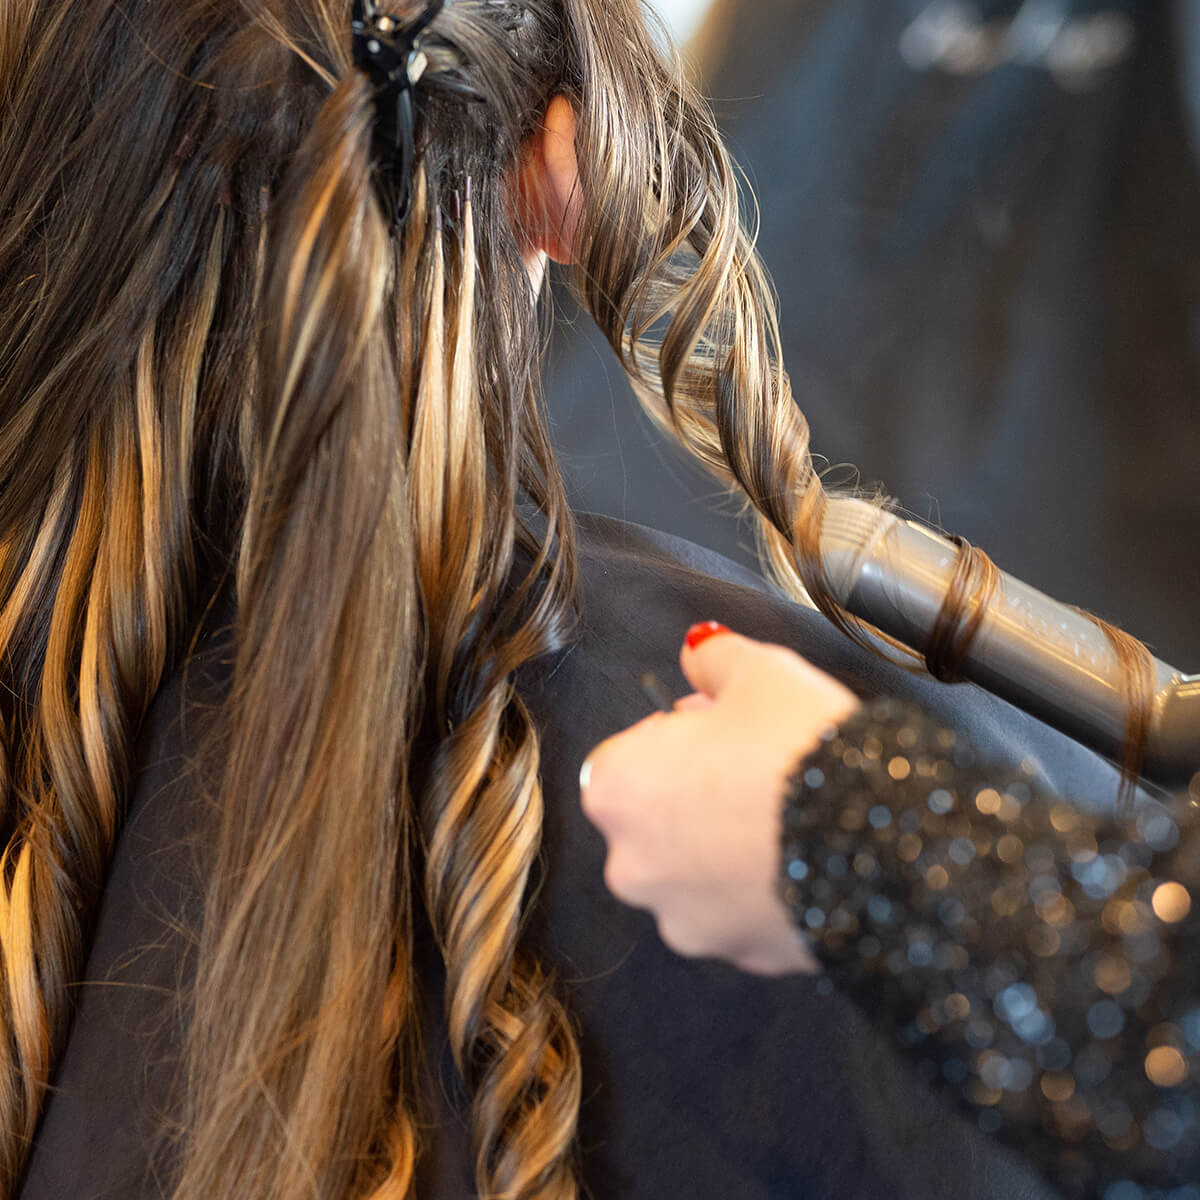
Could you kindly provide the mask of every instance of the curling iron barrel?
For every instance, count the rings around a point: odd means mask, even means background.
[[[1109,757],[1118,758],[1126,735],[1128,713],[1118,657],[1104,632],[1087,617],[1003,572],[961,668],[963,676]],[[957,563],[959,548],[947,539],[863,501],[836,498],[827,509],[821,544],[823,562],[836,598],[845,609],[918,652],[926,651]],[[1187,676],[1156,658],[1154,701],[1143,768],[1145,778],[1168,787],[1184,786],[1200,769],[1200,675]]]

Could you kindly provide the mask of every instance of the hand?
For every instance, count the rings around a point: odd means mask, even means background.
[[[725,958],[746,971],[771,975],[818,969],[778,894],[782,804],[787,779],[801,758],[817,746],[822,731],[845,720],[859,705],[847,688],[785,648],[754,642],[709,622],[690,631],[680,659],[684,674],[696,691],[676,704],[674,713],[654,715],[594,749],[581,772],[582,805],[608,842],[605,882],[618,898],[654,913],[662,940],[679,954]]]

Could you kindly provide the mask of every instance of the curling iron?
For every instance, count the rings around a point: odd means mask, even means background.
[[[977,633],[963,661],[961,675],[1114,760],[1124,743],[1128,712],[1118,657],[1104,632],[1087,617],[1001,571],[1000,582],[984,610]],[[961,553],[955,542],[859,499],[833,499],[826,510],[821,543],[822,560],[835,599],[845,609],[916,652],[925,653]],[[1184,675],[1174,667],[1154,659],[1155,692],[1142,769],[1145,778],[1170,789],[1187,786],[1200,770],[1200,675]]]

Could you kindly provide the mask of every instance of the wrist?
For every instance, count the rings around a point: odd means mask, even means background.
[[[857,705],[837,727],[824,731],[815,747],[801,758],[787,780],[780,823],[781,870],[778,890],[794,925],[809,938],[816,955],[827,962],[833,962],[862,931],[868,906],[882,875],[878,854],[894,849],[901,834],[896,831],[892,811],[919,770],[914,754],[917,728],[927,733],[928,722],[914,707],[888,699],[876,699],[865,706]]]

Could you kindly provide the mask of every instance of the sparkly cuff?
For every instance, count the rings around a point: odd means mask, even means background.
[[[1022,770],[982,770],[966,741],[902,703],[882,699],[865,707],[801,763],[789,784],[783,823],[783,897],[837,985],[893,1031],[925,1076],[953,1089],[983,1130],[1011,1141],[1072,1195],[1099,1195],[1121,1180],[1164,1185],[1200,1179],[1200,906],[1190,903],[1200,881],[1200,844],[1191,807],[1144,803],[1127,824],[1105,823],[1071,805],[1039,799]]]

